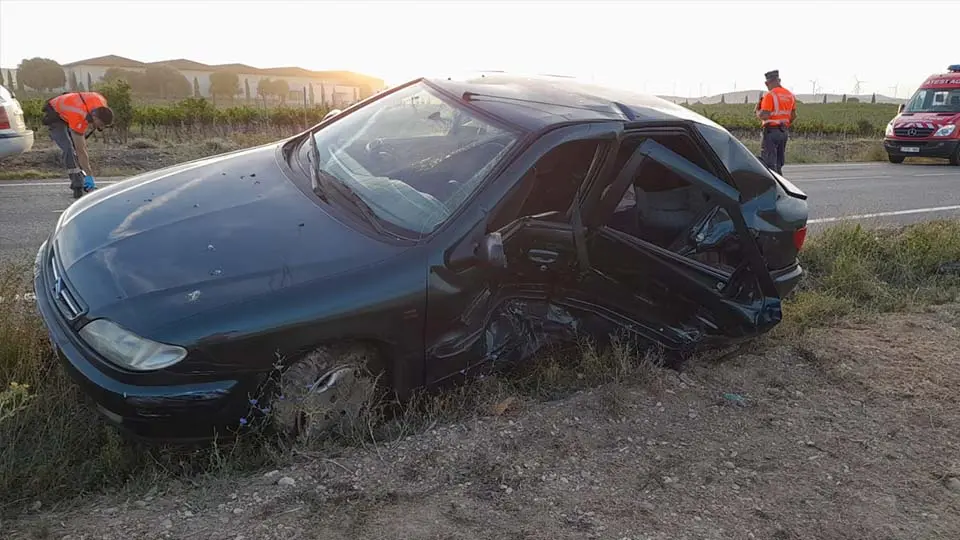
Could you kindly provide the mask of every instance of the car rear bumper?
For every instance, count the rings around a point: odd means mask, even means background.
[[[785,297],[796,288],[802,278],[804,271],[798,260],[795,263],[787,267],[777,270],[771,272],[775,285],[781,298]]]
[[[914,140],[910,140],[886,138],[883,143],[886,151],[889,155],[899,157],[918,157],[947,158],[956,155],[957,149],[960,144],[960,139],[936,140],[937,139]],[[917,151],[903,150],[916,147]]]
[[[232,430],[249,411],[248,394],[254,392],[262,379],[260,377],[174,385],[152,386],[121,381],[100,367],[107,363],[70,328],[53,302],[45,271],[35,277],[34,288],[37,305],[57,357],[69,375],[78,385],[100,415],[110,423],[137,438],[182,442],[207,440]]]
[[[4,133],[0,133],[0,158],[12,156],[21,154],[30,150],[34,143],[34,131],[24,131],[26,132]]]

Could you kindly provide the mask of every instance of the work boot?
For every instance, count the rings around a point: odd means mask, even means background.
[[[84,192],[83,185],[84,175],[81,173],[70,173],[69,176],[70,182],[70,186],[74,199],[78,199],[82,196]]]

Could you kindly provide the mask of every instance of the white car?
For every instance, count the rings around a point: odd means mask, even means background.
[[[0,84],[0,160],[29,151],[32,147],[34,142],[34,132],[26,127],[23,117],[23,112],[20,104],[13,94],[4,86]]]

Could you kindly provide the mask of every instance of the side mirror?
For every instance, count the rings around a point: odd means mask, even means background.
[[[898,114],[902,113],[903,112],[905,108],[905,104],[901,103],[898,107]]]
[[[485,236],[478,247],[476,255],[478,260],[484,265],[501,269],[506,268],[507,264],[502,236],[499,232],[492,232]]]

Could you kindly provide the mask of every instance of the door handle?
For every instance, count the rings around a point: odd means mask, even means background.
[[[529,259],[534,262],[540,264],[551,264],[557,261],[559,257],[558,253],[552,250],[536,249],[530,249],[527,254]]]

